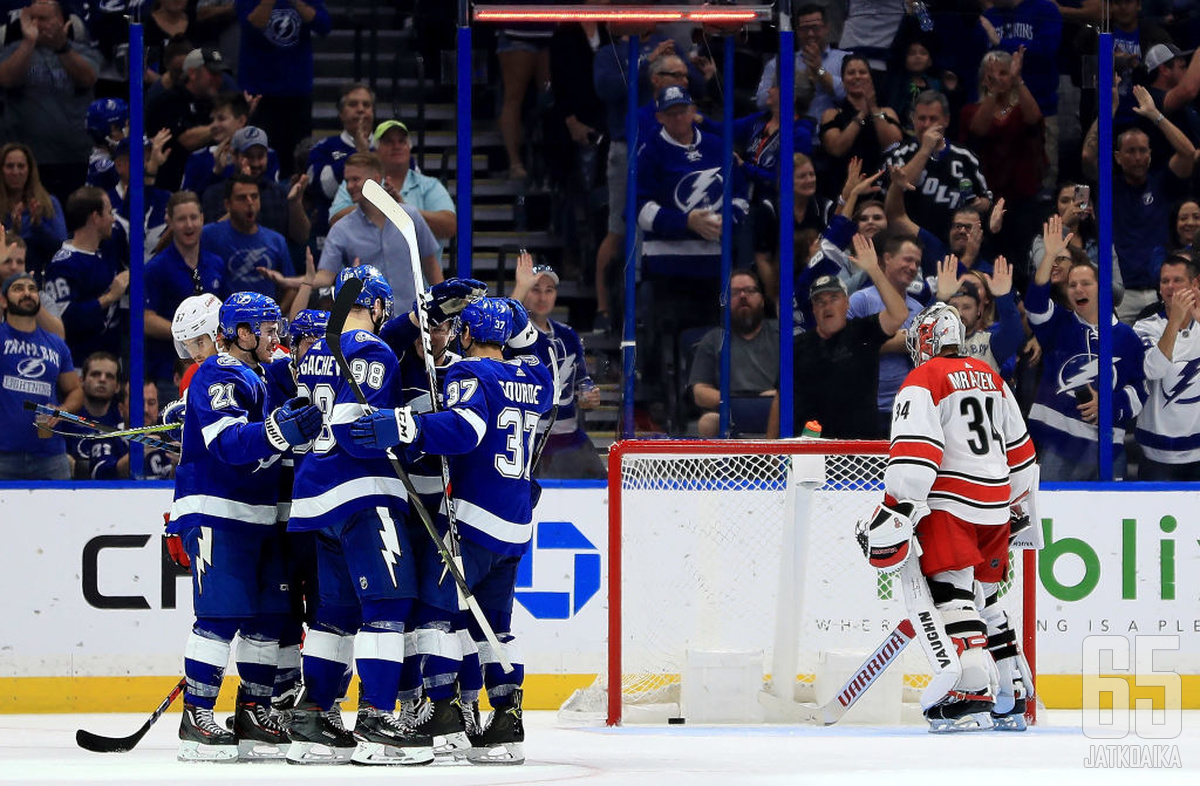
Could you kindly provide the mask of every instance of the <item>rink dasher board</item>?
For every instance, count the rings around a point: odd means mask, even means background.
[[[6,546],[0,553],[0,592],[6,600],[0,628],[0,712],[140,711],[157,703],[179,676],[182,648],[192,621],[190,578],[175,575],[161,548],[162,513],[170,507],[170,483],[54,485],[39,488],[0,486],[0,521],[4,522]],[[1128,646],[1131,664],[1139,636],[1172,636],[1179,649],[1155,655],[1155,669],[1170,669],[1182,676],[1184,708],[1200,705],[1200,528],[1200,492],[1122,490],[1116,491],[1043,491],[1038,502],[1047,546],[1039,556],[1038,651],[1039,689],[1049,707],[1074,707],[1080,702],[1085,637],[1103,634],[1105,646]],[[554,709],[576,688],[589,684],[604,666],[608,559],[607,492],[595,484],[547,488],[535,517],[534,547],[514,615],[514,630],[520,635],[527,664],[527,707]],[[592,588],[596,560],[599,564],[598,588]]]

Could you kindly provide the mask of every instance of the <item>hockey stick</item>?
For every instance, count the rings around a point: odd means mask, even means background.
[[[760,692],[759,697],[760,704],[767,710],[768,720],[805,724],[828,726],[836,724],[867,690],[901,654],[907,646],[915,637],[915,630],[911,621],[905,617],[891,632],[878,647],[850,677],[830,701],[818,706],[805,705],[781,699],[767,692]]]
[[[412,218],[387,192],[379,183],[373,180],[366,180],[362,190],[363,196],[399,230],[408,248],[416,305],[416,313],[423,354],[423,362],[430,393],[430,409],[435,412],[439,410],[437,377],[432,350],[431,333],[428,318],[428,299],[420,266],[419,250]],[[440,466],[449,532],[449,550],[458,567],[462,572],[462,562],[458,544],[458,526],[451,492],[448,461],[445,456],[439,456]],[[459,595],[459,610],[466,610],[466,599]]]
[[[154,724],[184,690],[186,686],[186,678],[182,678],[137,732],[126,737],[118,738],[108,737],[92,733],[80,728],[76,733],[76,742],[82,748],[89,751],[101,753],[117,753],[130,751],[136,746]]]
[[[158,425],[135,429],[117,429],[80,415],[47,405],[27,400],[23,402],[24,409],[96,430],[98,434],[94,435],[78,434],[65,434],[69,436],[85,438],[120,437],[175,454],[179,452],[178,446],[154,436],[154,432],[178,428],[178,424]],[[61,433],[47,427],[39,425],[38,428],[44,428],[55,433]]]
[[[462,572],[450,552],[442,541],[409,476],[393,453],[389,449],[386,453],[391,466],[405,488],[416,512],[458,588],[469,610],[479,626],[506,674],[514,669],[505,655],[499,640],[466,582]],[[343,377],[347,380],[357,401],[366,414],[372,410],[346,360],[341,344],[341,334],[352,307],[362,289],[362,280],[351,278],[344,282],[331,310],[326,332],[325,339]]]

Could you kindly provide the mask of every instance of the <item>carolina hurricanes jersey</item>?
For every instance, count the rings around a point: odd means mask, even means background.
[[[894,401],[889,459],[883,480],[888,501],[925,501],[928,506],[976,524],[1004,524],[1010,519],[1009,504],[1025,495],[1033,481],[1035,451],[1013,394],[990,366],[979,359],[962,357],[935,357],[909,373]]]

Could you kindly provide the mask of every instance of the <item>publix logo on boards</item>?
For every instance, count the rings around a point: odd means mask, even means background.
[[[1173,536],[1179,526],[1175,516],[1164,515],[1155,523],[1150,519],[1125,518],[1121,520],[1119,549],[1110,548],[1100,551],[1086,540],[1075,537],[1054,538],[1054,519],[1042,518],[1044,547],[1038,554],[1038,573],[1041,584],[1050,595],[1062,601],[1079,601],[1089,596],[1103,580],[1107,582],[1119,581],[1121,600],[1135,600],[1139,598],[1139,579],[1143,599],[1176,600],[1177,539]],[[1111,537],[1101,537],[1098,531],[1096,541],[1112,542]]]

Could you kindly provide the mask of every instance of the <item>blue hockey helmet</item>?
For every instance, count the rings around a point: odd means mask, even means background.
[[[459,315],[461,325],[468,327],[474,341],[501,345],[505,344],[512,335],[514,318],[508,300],[500,298],[483,298],[467,305]]]
[[[221,306],[219,314],[219,326],[223,337],[227,339],[235,339],[237,335],[237,327],[245,323],[255,335],[261,337],[261,324],[265,322],[274,322],[279,323],[282,319],[281,310],[273,298],[256,292],[245,291],[235,293],[227,298]]]
[[[306,309],[301,311],[289,322],[288,331],[292,341],[296,342],[305,337],[319,338],[324,337],[328,323],[330,314],[326,311],[311,309]]]
[[[129,108],[127,102],[118,98],[108,98],[94,100],[88,107],[86,118],[86,128],[97,145],[112,145],[111,130],[113,126],[124,126],[129,118]]]
[[[346,281],[356,278],[363,282],[363,288],[354,304],[370,309],[377,298],[382,300],[384,305],[383,320],[389,318],[393,312],[394,300],[392,288],[381,271],[373,265],[365,264],[354,267],[345,268],[339,273],[335,283],[335,299]]]

